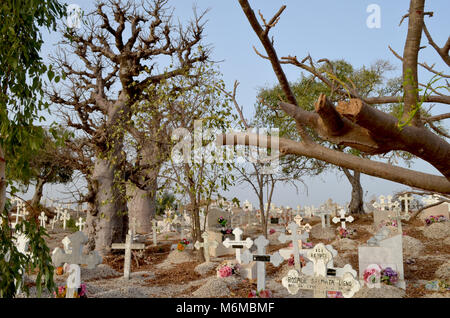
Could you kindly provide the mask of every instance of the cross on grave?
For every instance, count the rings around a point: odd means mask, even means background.
[[[79,218],[75,225],[78,227],[79,231],[83,231],[86,223],[84,222],[82,217],[79,217]]]
[[[375,202],[372,204],[375,208],[380,210],[383,211],[386,209],[387,205],[385,203],[385,197],[384,195],[380,195],[379,198],[379,203],[377,202]]]
[[[281,243],[285,243],[288,241],[292,241],[293,247],[294,257],[294,261],[295,269],[299,271],[301,270],[300,257],[299,258],[300,252],[298,251],[302,248],[299,248],[299,244],[302,244],[302,237],[299,233],[299,229],[298,231],[299,226],[295,222],[291,222],[288,226],[289,232],[290,230],[291,235],[287,235],[283,233],[278,237],[278,239]]]
[[[154,218],[152,221],[152,230],[153,242],[153,246],[157,246],[157,226],[156,221]]]
[[[67,253],[62,249],[58,247],[53,250],[52,255],[52,261],[55,266],[58,267],[65,263],[72,264],[83,265],[85,264],[90,269],[94,268],[102,262],[102,258],[96,250],[88,254],[83,254],[83,248],[88,240],[86,236],[83,232],[79,231],[68,236],[68,238],[72,247],[72,253]]]
[[[404,210],[407,214],[409,211],[409,205],[411,200],[412,202],[412,197],[408,194],[404,194],[404,195],[399,197],[399,200],[404,202]]]
[[[44,212],[41,212],[40,216],[38,218],[40,222],[40,226],[44,228],[46,228],[46,222],[48,218],[47,217]]]
[[[138,227],[140,226],[140,222],[135,218],[137,217],[132,217],[130,221],[129,222],[129,228],[131,231],[131,235],[133,242],[135,239],[137,226]]]
[[[50,225],[51,223],[52,230],[54,230],[54,227],[58,219],[56,218],[58,217],[54,217],[54,218],[50,220]]]
[[[131,264],[131,251],[134,250],[141,250],[145,248],[145,244],[143,243],[132,243],[132,232],[130,229],[127,235],[126,234],[126,239],[125,244],[121,243],[116,243],[112,244],[111,248],[114,249],[124,249],[125,251],[124,262],[124,278],[129,280],[130,276]]]
[[[63,215],[63,210],[61,205],[59,203],[58,206],[56,208],[56,215],[57,213],[56,218],[58,220],[62,220],[61,217],[62,213]]]
[[[67,285],[66,298],[74,298],[75,293],[81,285],[81,273],[80,266],[76,264],[66,264],[64,267],[64,271],[69,274],[68,278],[67,279]]]
[[[265,273],[266,275],[265,267],[265,263],[268,262],[272,263],[274,266],[278,267],[284,260],[282,256],[277,251],[272,255],[266,255],[266,247],[270,242],[261,234],[254,242],[257,248],[257,254],[253,254],[248,250],[245,251],[242,256],[242,260],[243,264],[247,264],[253,261],[257,261],[257,290],[258,292],[265,289]]]
[[[63,228],[65,231],[66,227],[66,222],[70,220],[70,214],[67,209],[64,209],[64,210],[60,217],[63,222]]]
[[[244,232],[239,228],[235,228],[232,233],[235,235],[235,239],[232,241],[228,238],[227,238],[223,241],[223,245],[228,248],[232,248],[236,249],[236,259],[240,265],[241,263],[241,250],[245,247],[249,249],[253,244],[253,239],[252,241],[249,237],[244,241],[241,240],[241,236]]]
[[[340,217],[341,218],[335,217],[332,219],[333,223],[336,223],[341,222],[341,227],[344,229],[346,229],[346,222],[353,222],[354,218],[351,215],[346,217],[345,215],[346,211],[344,209],[340,209],[338,213],[339,213]]]
[[[12,213],[13,218],[14,216],[16,217],[14,225],[18,223],[19,219],[19,217],[23,217],[21,212],[22,210],[23,203],[20,199],[16,198],[13,198],[11,201],[16,203],[16,213]]]
[[[307,256],[314,264],[314,276],[308,276],[300,273],[296,270],[290,270],[287,275],[282,280],[282,285],[287,288],[290,294],[296,294],[301,289],[314,291],[314,298],[326,298],[326,291],[338,291],[342,293],[345,298],[350,298],[360,289],[360,285],[359,281],[355,279],[354,275],[350,272],[343,273],[341,277],[328,276],[327,271],[327,264],[332,258],[332,254],[327,249],[323,243],[318,243],[315,247],[308,251]]]
[[[197,249],[199,249],[203,247],[205,260],[206,262],[210,262],[210,256],[209,247],[217,248],[215,247],[217,247],[219,243],[218,242],[214,240],[210,241],[208,239],[209,236],[207,232],[206,231],[202,233],[201,237],[203,238],[203,242],[196,241],[195,245],[193,246]]]
[[[295,223],[298,225],[298,234],[301,235],[303,231],[309,233],[312,228],[309,223],[307,223],[304,225],[301,224],[303,219],[300,215],[296,215],[294,218]],[[305,235],[304,235],[299,238],[301,239],[299,242],[299,248],[300,250],[303,249],[302,240],[306,239]]]

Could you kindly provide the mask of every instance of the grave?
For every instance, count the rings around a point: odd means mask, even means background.
[[[45,214],[45,212],[41,212],[40,216],[38,218],[40,222],[40,226],[44,228],[46,228],[46,222],[48,218],[47,217]]]
[[[425,209],[420,213],[418,217],[422,220],[424,221],[431,216],[436,216],[443,215],[447,220],[449,219],[450,209],[450,203],[445,202],[438,205]],[[430,195],[422,199],[422,202],[426,205],[430,205],[438,202],[441,201],[439,195],[435,195],[433,196]]]
[[[372,264],[378,264],[383,268],[390,267],[398,273],[399,280],[396,286],[403,289],[406,289],[406,284],[404,280],[403,255],[402,240],[402,234],[398,234],[390,237],[390,231],[386,228],[381,228],[376,234],[376,235],[367,241],[367,245],[362,245],[358,247],[359,275],[360,280],[363,280],[363,274],[365,269]]]
[[[346,222],[353,222],[354,218],[350,215],[351,216],[345,216],[346,212],[345,209],[340,209],[338,213],[340,217],[334,217],[332,221],[336,224],[336,223],[341,222],[341,228],[346,229]]]
[[[245,251],[242,256],[242,260],[243,264],[247,264],[253,261],[257,262],[257,291],[265,290],[265,272],[265,263],[268,262],[272,263],[274,266],[278,267],[284,260],[282,256],[277,252],[272,255],[267,255],[265,251],[266,251],[266,247],[270,242],[261,234],[254,242],[254,244],[257,248],[256,254],[253,254],[248,250]]]
[[[234,254],[234,249],[230,248],[226,248],[222,243],[226,237],[225,233],[223,233],[226,229],[230,229],[231,223],[231,216],[230,212],[217,208],[212,208],[207,215],[207,228],[206,232],[208,233],[209,240],[216,241],[217,245],[213,246],[209,246],[209,252],[211,256],[215,257],[219,257],[225,255]],[[223,217],[226,222],[225,227],[220,225],[218,221],[219,217]]]
[[[124,276],[125,280],[130,278],[131,264],[131,251],[134,250],[141,250],[145,248],[145,244],[143,243],[133,243],[133,231],[129,230],[128,234],[126,236],[126,240],[125,244],[121,243],[116,243],[112,244],[112,249],[124,249],[125,251],[124,264]]]
[[[236,259],[240,266],[240,275],[245,279],[254,279],[256,276],[256,262],[251,262],[248,264],[242,264],[241,254],[241,250],[245,251],[249,249],[253,245],[253,241],[249,236],[245,241],[241,240],[241,236],[244,232],[239,228],[233,229],[233,234],[235,235],[235,239],[233,240],[226,238],[222,245],[228,248],[232,248],[236,250]]]
[[[214,240],[209,238],[208,232],[203,232],[202,235],[203,241],[202,243],[198,241],[195,243],[194,247],[197,249],[203,248],[205,260],[206,262],[210,262],[210,248],[216,249],[219,244],[218,242]]]
[[[282,280],[282,285],[292,294],[297,294],[300,289],[305,290],[314,290],[314,298],[325,298],[328,291],[337,292],[341,292],[345,298],[351,298],[360,288],[360,284],[351,271],[344,271],[339,277],[335,276],[335,272],[328,271],[327,264],[333,259],[331,252],[327,249],[323,243],[319,243],[312,249],[308,250],[307,257],[313,262],[313,276],[308,276],[300,273],[296,270],[290,270],[287,275]]]
[[[284,249],[280,249],[279,254],[285,259],[289,259],[291,254],[294,256],[294,265],[296,270],[299,271],[301,270],[300,258],[300,254],[299,250],[300,250],[299,244],[302,244],[302,238],[299,232],[299,227],[297,223],[291,222],[288,227],[290,231],[291,235],[287,235],[282,233],[278,238],[281,243],[285,243],[288,241],[292,241],[293,248]]]

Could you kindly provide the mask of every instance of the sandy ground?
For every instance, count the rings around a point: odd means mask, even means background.
[[[210,263],[198,263],[196,251],[188,250],[182,252],[171,250],[170,246],[180,240],[180,233],[166,233],[158,235],[159,245],[153,248],[151,239],[147,241],[145,251],[133,252],[132,271],[130,279],[126,280],[122,277],[123,267],[123,252],[117,252],[104,258],[103,263],[94,269],[82,268],[81,281],[86,284],[89,298],[143,298],[224,297],[246,297],[250,291],[256,289],[256,281],[244,279],[236,275],[224,279],[216,277],[216,267],[224,260],[233,260],[234,255],[223,256],[219,258],[212,258]],[[411,224],[403,224],[404,235],[403,240],[405,277],[407,285],[406,291],[392,286],[383,285],[380,289],[363,287],[355,296],[363,298],[440,297],[450,298],[450,292],[427,291],[424,285],[431,280],[439,279],[450,285],[450,247],[448,239],[450,235],[450,222],[446,222],[427,226],[415,219]],[[320,242],[330,244],[338,251],[338,255],[334,260],[336,266],[341,267],[348,263],[358,271],[357,247],[368,240],[375,232],[373,228],[371,214],[355,219],[347,228],[357,230],[356,235],[350,238],[341,239],[334,236],[336,226],[332,224],[330,228],[322,231],[319,219],[304,220],[314,226],[309,237],[314,244]],[[300,290],[297,295],[291,295],[281,284],[281,280],[292,267],[285,261],[277,268],[270,264],[266,266],[267,275],[266,287],[272,291],[274,297],[287,298],[305,298],[313,296],[312,291]],[[61,240],[71,232],[58,228],[51,232],[47,242],[51,250],[57,247],[63,247]],[[271,226],[277,231],[269,237],[270,244],[267,252],[272,253],[278,249],[287,246],[278,242],[277,238],[283,230],[282,225]],[[244,233],[254,239],[259,235],[257,227],[245,228]],[[66,274],[54,277],[57,285],[65,285]],[[36,296],[32,276],[30,276],[31,298]],[[54,297],[47,292],[41,297]]]

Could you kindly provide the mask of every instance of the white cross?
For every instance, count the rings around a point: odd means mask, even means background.
[[[296,294],[301,289],[314,291],[314,298],[322,298],[326,297],[326,292],[330,290],[333,291],[340,291],[345,298],[351,298],[360,288],[360,284],[352,273],[351,267],[344,266],[350,270],[342,274],[342,277],[328,276],[327,269],[327,265],[332,259],[332,254],[328,250],[323,243],[319,243],[313,248],[308,251],[307,256],[312,262],[314,267],[314,276],[308,276],[301,274],[296,270],[291,270],[282,280],[282,285],[288,289],[289,293]]]
[[[346,215],[345,217],[346,212],[344,209],[340,209],[338,213],[339,213],[340,217],[341,218],[335,217],[332,219],[333,223],[336,223],[341,222],[341,228],[346,229],[346,222],[353,222],[354,218],[351,215],[346,217]]]
[[[135,218],[137,217],[132,217],[129,223],[129,228],[131,231],[131,232],[132,237],[133,241],[136,234],[136,228],[140,226],[140,222]]]
[[[381,210],[382,211],[384,211],[386,207],[385,201],[385,197],[384,195],[380,195],[379,198],[380,203],[376,202],[375,202],[372,204],[373,206],[374,207]]]
[[[50,220],[50,223],[52,227],[52,230],[54,230],[54,225],[56,224],[57,220],[57,219],[55,216],[54,218]]]
[[[293,247],[294,257],[294,261],[295,269],[299,271],[300,273],[301,267],[299,255],[300,254],[299,250],[302,248],[299,248],[299,244],[302,244],[302,238],[299,234],[298,226],[295,222],[291,222],[288,226],[289,232],[290,230],[291,235],[287,235],[283,233],[282,233],[278,238],[281,243],[285,243],[288,241],[292,241]]]
[[[38,218],[40,222],[40,226],[44,228],[46,228],[46,222],[48,218],[47,217],[44,212],[41,212],[40,216]]]
[[[308,223],[304,225],[301,224],[303,219],[300,215],[296,215],[294,218],[295,223],[298,225],[298,234],[301,235],[303,231],[309,233],[312,228],[309,223]],[[301,250],[303,249],[302,240],[306,238],[302,237],[301,236],[301,240],[299,242],[299,249]]]
[[[235,239],[232,241],[228,238],[227,238],[223,241],[223,245],[228,248],[232,248],[236,249],[236,259],[239,264],[241,264],[241,251],[244,247],[249,248],[253,245],[253,241],[249,237],[244,241],[241,240],[241,236],[244,232],[239,228],[235,228],[232,233],[235,235]]]
[[[62,206],[59,203],[58,206],[56,208],[56,215],[57,213],[56,218],[58,220],[62,220],[61,217],[61,215],[63,212]]]
[[[66,298],[74,298],[75,290],[76,292],[81,285],[81,273],[80,266],[76,264],[66,264],[64,267],[64,271],[68,273],[69,273],[69,275],[67,279],[67,283]]]
[[[401,201],[404,201],[405,211],[407,214],[409,211],[409,202],[413,200],[412,199],[410,195],[408,194],[404,194],[404,195],[399,197],[400,202]]]
[[[125,251],[124,264],[124,278],[129,280],[131,268],[131,251],[134,249],[143,249],[145,248],[145,244],[141,243],[132,243],[132,234],[130,230],[129,232],[126,236],[126,240],[125,244],[121,243],[118,243],[112,244],[112,249],[124,249]]]
[[[83,231],[86,223],[84,222],[82,217],[79,217],[79,218],[76,224],[74,224],[78,227],[79,231]]]
[[[278,267],[284,260],[282,256],[277,251],[272,255],[266,255],[266,247],[270,242],[262,235],[253,242],[257,247],[257,254],[254,255],[248,250],[245,251],[242,256],[242,261],[245,265],[253,261],[257,261],[257,290],[258,292],[265,289],[265,273],[266,275],[265,266],[265,262],[269,262]]]
[[[209,236],[207,232],[202,232],[204,233],[200,236],[203,238],[203,242],[202,243],[198,241],[197,241],[194,246],[197,249],[199,249],[203,247],[205,260],[206,262],[210,262],[210,257],[209,248],[210,246],[214,248],[215,248],[218,246],[218,242],[214,240],[210,241],[208,240],[208,236]]]
[[[70,214],[67,209],[64,209],[64,210],[60,217],[63,222],[63,228],[65,231],[66,227],[66,222],[70,220]]]

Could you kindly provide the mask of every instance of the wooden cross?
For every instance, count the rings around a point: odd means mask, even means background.
[[[235,235],[235,239],[232,241],[228,238],[227,238],[223,241],[223,245],[228,248],[232,248],[236,249],[236,259],[240,265],[241,263],[241,250],[245,247],[249,249],[253,244],[253,239],[252,241],[249,237],[244,241],[241,240],[241,236],[244,232],[239,228],[235,228],[232,233]]]
[[[209,234],[205,231],[202,235],[203,241],[202,243],[198,241],[195,243],[194,247],[197,249],[199,249],[203,247],[205,260],[206,262],[210,262],[210,258],[209,247],[217,248],[215,247],[217,247],[219,243],[218,242],[214,240],[210,241],[208,239]]]
[[[278,237],[278,239],[281,243],[285,243],[288,241],[292,241],[293,247],[294,257],[294,261],[295,269],[299,271],[299,273],[301,269],[300,256],[299,258],[300,252],[299,244],[302,244],[302,238],[299,234],[299,229],[298,231],[299,226],[295,222],[291,222],[288,226],[289,232],[290,230],[291,235],[287,235],[283,233]]]
[[[116,243],[112,244],[111,248],[114,249],[124,249],[125,251],[124,264],[124,276],[125,280],[130,278],[131,264],[131,251],[134,250],[141,250],[145,248],[145,244],[143,243],[132,243],[133,239],[132,238],[132,232],[130,229],[128,233],[126,236],[126,240],[125,244],[121,243]]]
[[[242,256],[242,261],[245,265],[253,261],[257,261],[257,291],[265,290],[265,273],[266,275],[265,267],[265,263],[268,262],[272,263],[274,266],[278,267],[284,260],[282,256],[277,251],[272,255],[266,255],[266,247],[270,242],[262,235],[253,242],[257,247],[257,254],[253,254],[248,250],[245,251]]]
[[[67,209],[64,209],[63,213],[61,215],[61,219],[63,222],[63,228],[65,231],[66,227],[66,222],[70,220],[70,214]]]
[[[79,231],[68,236],[72,249],[71,253],[66,253],[65,251],[58,247],[52,252],[52,262],[56,267],[60,266],[65,263],[72,264],[76,264],[81,265],[86,264],[89,269],[95,268],[98,264],[102,263],[102,258],[96,250],[88,254],[83,254],[83,248],[88,240],[86,236],[83,232]]]
[[[46,222],[48,218],[47,217],[45,214],[45,212],[41,212],[40,216],[38,218],[40,222],[40,226],[44,228],[46,228]]]
[[[296,270],[291,270],[282,280],[282,285],[287,288],[290,294],[296,294],[301,289],[314,291],[314,298],[326,298],[326,291],[337,291],[341,292],[345,298],[350,298],[360,289],[360,285],[359,281],[355,279],[354,275],[350,272],[344,272],[341,277],[328,276],[327,271],[327,264],[332,258],[332,254],[327,249],[323,243],[318,243],[315,247],[308,251],[307,256],[314,264],[314,276],[308,276],[300,273]]]
[[[346,217],[345,214],[346,213],[345,209],[340,209],[338,213],[339,213],[340,217],[341,218],[335,217],[332,219],[333,223],[336,223],[341,222],[341,228],[346,229],[346,222],[353,222],[354,218],[351,215]]]
[[[79,231],[83,231],[86,223],[84,222],[82,217],[79,217],[79,219],[76,223],[75,225],[78,227]]]

